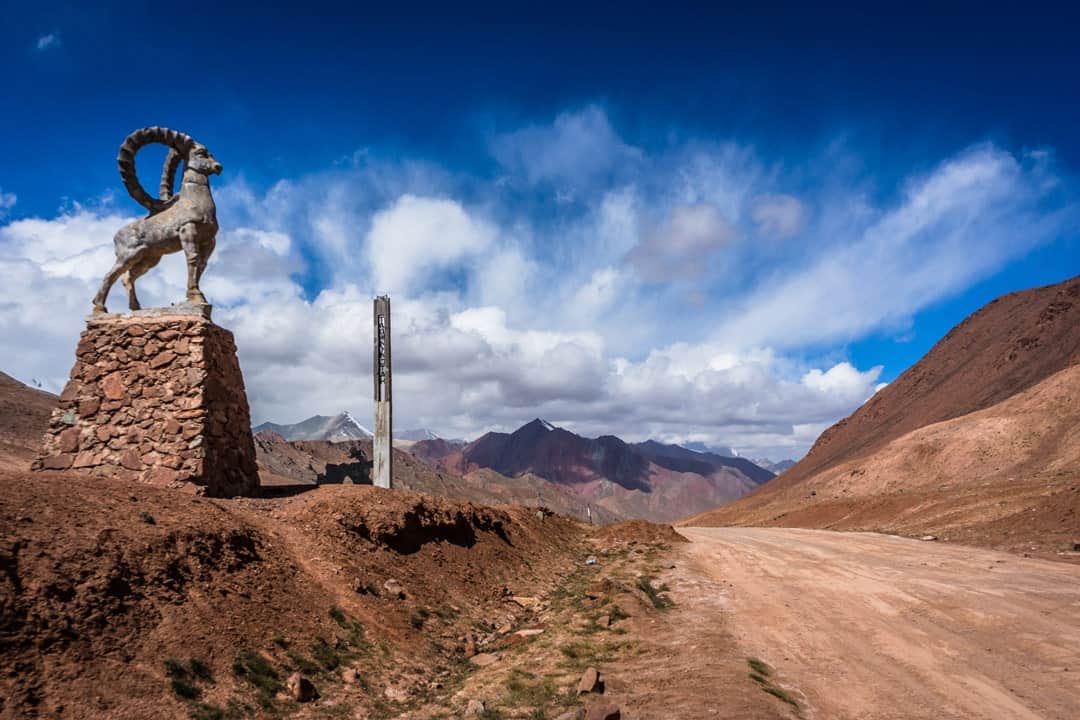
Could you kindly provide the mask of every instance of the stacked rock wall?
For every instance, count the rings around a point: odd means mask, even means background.
[[[253,494],[258,490],[258,476],[247,401],[232,333],[196,315],[102,315],[90,319],[77,347],[76,362],[50,423],[42,453],[34,467],[40,470],[66,470],[190,489],[213,496]]]

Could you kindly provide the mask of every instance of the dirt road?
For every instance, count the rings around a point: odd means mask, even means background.
[[[774,666],[781,685],[800,701],[802,718],[863,720],[1032,719],[1080,719],[1080,566],[1034,559],[992,551],[873,534],[762,528],[679,528],[693,543],[686,547],[692,570],[721,585],[728,599],[724,620],[742,649]]]

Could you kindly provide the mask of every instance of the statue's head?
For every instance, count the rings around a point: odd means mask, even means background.
[[[210,153],[206,147],[196,142],[188,153],[187,162],[187,168],[194,171],[208,176],[214,174],[220,175],[223,169],[221,163]]]

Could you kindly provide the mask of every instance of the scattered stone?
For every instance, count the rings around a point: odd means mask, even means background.
[[[405,599],[405,593],[403,587],[399,581],[391,578],[385,581],[383,585],[384,590],[392,597],[399,599]]]
[[[320,697],[313,683],[300,672],[295,672],[286,680],[286,686],[289,696],[294,700],[302,703],[311,701]]]
[[[492,653],[480,653],[470,657],[470,662],[479,667],[486,667],[491,665],[499,660],[499,655]]]
[[[524,629],[516,631],[514,634],[521,637],[533,637],[542,634],[545,630],[541,628],[531,628],[529,629]]]
[[[597,619],[596,624],[603,628],[608,628],[611,624],[611,619],[609,615],[602,615]]]
[[[465,711],[465,717],[481,717],[486,711],[485,703],[482,700],[474,699],[469,701]]]
[[[579,682],[577,692],[578,696],[593,693],[604,693],[604,685],[602,675],[593,667],[589,667],[584,671]]]
[[[534,608],[539,604],[539,599],[535,597],[521,596],[514,596],[512,599],[515,603],[522,607],[527,609]]]
[[[621,720],[621,713],[619,707],[607,701],[598,699],[589,704],[586,709],[584,720]]]
[[[505,635],[510,633],[513,629],[513,623],[507,622],[502,624],[496,628],[496,633],[501,635]]]
[[[358,677],[358,673],[356,669],[352,668],[346,668],[342,673],[342,679],[344,683],[349,685],[353,684],[357,681]]]
[[[597,557],[591,556],[586,559],[586,565],[590,566],[599,564],[598,563]]]
[[[937,536],[933,535],[926,535],[922,537],[921,536],[920,540],[925,541],[935,541],[938,539]]]
[[[570,710],[556,717],[555,720],[581,720],[583,712],[583,710],[579,708],[577,709]]]
[[[384,696],[393,702],[402,703],[406,702],[409,698],[409,694],[406,689],[396,686],[387,686],[384,691]]]

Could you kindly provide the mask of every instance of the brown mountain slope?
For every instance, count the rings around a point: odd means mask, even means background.
[[[916,535],[933,534],[954,540],[1028,551],[1063,552],[1080,538],[1080,284],[1080,277],[1054,286],[1008,295],[987,305],[951,331],[922,360],[847,419],[826,431],[804,461],[741,501],[685,520],[688,525],[755,524],[878,530]]]
[[[1013,293],[992,301],[952,329],[924,357],[850,416],[825,431],[805,458],[767,486],[771,490],[778,486],[790,487],[840,461],[868,454],[891,440],[920,427],[986,408],[1034,385],[1070,365],[1080,362],[1080,275],[1059,284]]]
[[[56,396],[46,392],[29,387],[0,371],[0,466],[28,466],[41,442],[47,427],[51,412],[56,403]]]

